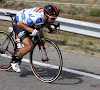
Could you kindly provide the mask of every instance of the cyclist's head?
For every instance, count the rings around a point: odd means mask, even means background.
[[[56,18],[59,14],[58,8],[56,6],[52,5],[47,5],[45,6],[44,7],[44,13],[46,13],[50,16],[55,16]]]

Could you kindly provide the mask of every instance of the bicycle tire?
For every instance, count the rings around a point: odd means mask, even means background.
[[[12,54],[13,56],[15,45],[14,40],[10,35],[8,32],[0,30],[0,70],[9,70],[11,67],[11,63],[10,65],[11,59]]]
[[[49,61],[45,61],[45,62],[41,60],[42,59],[38,56],[37,58],[37,56],[39,52],[36,52],[38,48],[38,44],[36,44],[35,43],[34,48],[30,53],[30,62],[31,68],[34,74],[40,81],[50,83],[56,80],[60,75],[62,70],[63,62],[62,55],[58,46],[51,40],[46,38],[42,38],[42,43],[45,43],[45,46],[48,58],[49,58]],[[53,63],[53,65],[51,64],[48,63]],[[45,57],[45,53],[44,51],[44,55]],[[33,60],[35,59],[36,61]],[[48,46],[49,44],[49,48]],[[41,46],[42,48],[42,45]]]

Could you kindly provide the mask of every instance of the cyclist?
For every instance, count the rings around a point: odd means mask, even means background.
[[[50,25],[55,22],[56,19],[59,14],[58,8],[56,6],[52,5],[48,5],[44,6],[44,8],[34,7],[35,8],[30,8],[22,10],[21,11],[17,13],[16,17],[13,23],[14,25],[14,32],[17,34],[21,41],[24,45],[25,46],[18,50],[18,52],[12,57],[11,61],[11,64],[14,71],[19,72],[21,71],[19,67],[19,61],[21,64],[21,61],[22,57],[30,51],[31,51],[34,46],[31,39],[30,39],[29,35],[32,34],[30,35],[34,36],[38,35],[40,26],[42,27],[46,26],[49,30],[50,32],[55,33],[56,33],[56,30],[51,27]]]

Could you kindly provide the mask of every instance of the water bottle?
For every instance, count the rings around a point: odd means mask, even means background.
[[[25,44],[22,44],[19,38],[20,37],[16,37],[17,48],[19,49],[25,46],[23,45]]]
[[[8,32],[12,32],[13,31],[13,27],[8,27]]]

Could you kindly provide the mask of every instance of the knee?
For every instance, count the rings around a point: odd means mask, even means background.
[[[32,45],[34,44],[31,44],[26,47],[28,52],[32,50],[34,46]]]
[[[22,43],[24,44],[24,48],[26,49],[23,50],[27,50],[24,52],[28,52],[31,51],[34,46],[32,41],[28,38],[25,38]]]

